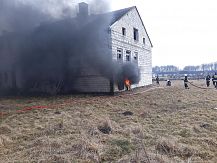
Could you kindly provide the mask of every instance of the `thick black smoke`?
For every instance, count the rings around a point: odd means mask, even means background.
[[[61,92],[73,91],[73,83],[79,76],[88,75],[93,71],[117,83],[121,82],[127,78],[133,83],[139,83],[139,74],[138,67],[132,64],[120,65],[113,61],[111,57],[110,51],[106,50],[108,38],[107,34],[110,21],[113,17],[103,17],[95,15],[84,17],[74,17],[78,9],[73,5],[69,5],[67,0],[62,1],[60,5],[58,0],[46,1],[40,0],[36,1],[30,0],[0,0],[0,72],[9,71],[14,72],[16,77],[22,82],[13,84],[17,85],[25,92],[31,89],[42,90],[48,85],[50,90],[44,90],[47,91]],[[100,10],[104,10],[107,5],[103,5],[101,0],[100,7],[92,7],[91,12],[100,13]],[[100,1],[95,0],[90,2],[90,6],[93,6]],[[50,89],[52,85],[53,89]]]
[[[43,22],[54,21],[56,21],[65,17],[75,17],[78,11],[78,3],[84,1],[84,0],[0,0],[0,35],[5,31],[21,31],[33,28],[37,26]],[[96,14],[104,12],[108,10],[109,8],[109,0],[85,0],[85,2],[87,2],[90,6],[90,14]]]

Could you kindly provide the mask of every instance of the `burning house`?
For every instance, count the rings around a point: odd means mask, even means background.
[[[41,23],[33,28],[26,30],[22,30],[10,32],[3,32],[0,36],[0,87],[1,95],[10,92],[14,94],[18,92],[25,93],[49,93],[53,94],[60,93],[113,93],[117,91],[126,90],[125,81],[130,82],[132,88],[144,86],[152,84],[152,44],[146,30],[142,20],[136,7],[131,7],[107,13],[99,14],[89,14],[88,4],[83,2],[79,4],[79,11],[76,17],[71,18],[67,17],[57,21],[50,21]]]

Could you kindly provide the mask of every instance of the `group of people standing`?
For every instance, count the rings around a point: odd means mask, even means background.
[[[215,73],[212,77],[212,81],[214,86],[215,86],[216,89],[217,87],[217,73]],[[209,74],[206,76],[206,84],[208,88],[210,85],[211,77]]]
[[[212,80],[213,84],[216,89],[217,89],[217,72],[212,76],[212,79],[211,77],[209,74],[206,76],[206,84],[208,88],[210,85],[210,84],[211,78]],[[189,84],[188,78],[188,77],[189,76],[185,75],[184,80],[184,85],[185,89],[189,89],[188,82]],[[171,82],[172,81],[168,80],[167,79],[166,86],[171,86]],[[160,83],[159,82],[159,78],[157,74],[156,80],[156,84],[159,85]]]

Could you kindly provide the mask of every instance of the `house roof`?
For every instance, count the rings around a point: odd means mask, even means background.
[[[135,8],[138,14],[144,28],[147,34],[149,41],[150,39],[151,47],[153,47],[153,45],[149,36],[146,29],[142,19],[140,15],[136,6],[131,6],[133,7],[130,7],[114,11],[98,15],[100,17],[103,19],[107,19],[105,18],[109,19],[109,25],[111,26],[120,19],[131,10]]]
[[[105,17],[110,18],[110,25],[112,25],[122,17],[126,14],[132,9],[134,8],[134,6],[132,7],[126,8],[110,12],[102,14],[100,14],[102,17],[107,18]]]

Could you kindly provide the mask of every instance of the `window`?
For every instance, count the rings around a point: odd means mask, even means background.
[[[145,38],[143,38],[143,44],[145,44]]]
[[[126,61],[130,61],[130,55],[126,55]]]
[[[125,36],[126,36],[126,28],[122,27],[122,35]]]
[[[123,54],[123,50],[120,48],[118,48],[117,51],[117,60],[122,60],[123,56],[122,58]]]
[[[132,51],[128,50],[126,52],[126,61],[130,61],[130,58],[131,52]]]
[[[138,52],[134,52],[134,58],[133,56],[135,62],[136,61],[138,60]]]
[[[133,30],[134,34],[133,32],[134,36],[134,40],[138,41],[139,40],[139,36],[138,29],[134,28]]]

